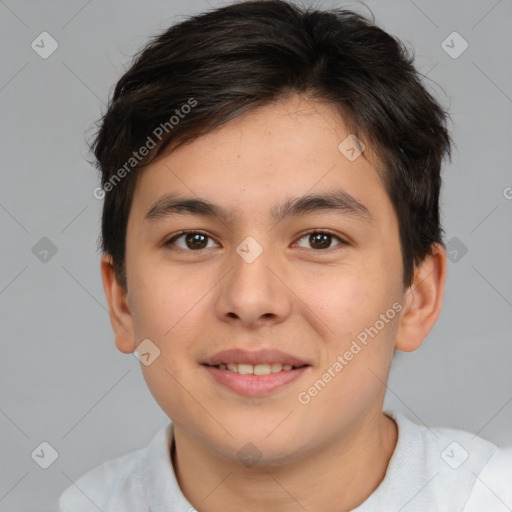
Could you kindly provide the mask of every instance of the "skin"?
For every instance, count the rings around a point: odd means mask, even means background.
[[[362,503],[381,483],[398,438],[395,422],[381,412],[394,348],[407,352],[418,349],[440,314],[446,276],[446,253],[440,246],[417,267],[413,284],[405,290],[397,218],[375,167],[376,160],[367,144],[364,155],[350,162],[337,147],[349,134],[339,116],[328,106],[297,95],[246,114],[155,161],[139,174],[128,222],[126,244],[127,292],[116,280],[109,255],[102,259],[101,270],[117,346],[122,353],[130,353],[147,337],[161,350],[153,364],[140,366],[152,395],[175,425],[174,468],[184,495],[198,511],[348,511]],[[219,351],[231,348],[278,348],[312,364],[299,378],[265,397],[244,397],[215,383],[200,363]],[[288,198],[342,188],[370,210],[372,223],[337,211],[326,211],[274,221],[269,210]],[[231,211],[231,218],[223,220],[186,214],[149,221],[143,218],[152,205],[168,191],[204,198]],[[373,324],[397,301],[403,308],[306,406],[297,401],[298,392],[306,391],[349,347],[358,334]],[[262,246],[263,253],[251,264],[240,257],[235,248],[249,235]],[[167,246],[163,243],[182,230],[200,230],[210,237],[200,250],[182,238]],[[237,459],[237,452],[250,441],[262,457],[250,468]],[[323,249],[303,232],[327,229],[333,236]]]

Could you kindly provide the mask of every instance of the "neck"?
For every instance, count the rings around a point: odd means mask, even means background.
[[[385,476],[388,464],[396,445],[398,434],[396,423],[380,412],[366,418],[346,434],[313,454],[285,466],[248,468],[240,464],[211,455],[175,426],[175,452],[173,449],[173,463],[178,482],[185,496],[194,507],[202,512],[224,512],[248,509],[257,512],[281,512],[296,511],[301,508],[310,512],[338,512],[349,511],[360,505],[373,493]]]

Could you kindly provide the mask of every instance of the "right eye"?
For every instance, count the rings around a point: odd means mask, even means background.
[[[175,250],[182,252],[197,252],[204,249],[210,248],[207,241],[208,239],[213,240],[209,235],[199,231],[192,231],[183,231],[173,236],[164,243],[164,247],[173,246],[178,247]],[[180,246],[177,241],[182,239]]]

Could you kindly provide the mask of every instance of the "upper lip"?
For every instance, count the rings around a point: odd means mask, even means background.
[[[230,349],[221,351],[204,361],[203,364],[214,366],[221,364],[238,363],[245,363],[254,365],[261,364],[280,363],[283,365],[302,366],[310,364],[299,358],[276,349],[262,349],[254,351],[249,351],[245,349]]]

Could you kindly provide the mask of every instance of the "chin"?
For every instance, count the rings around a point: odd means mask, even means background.
[[[308,452],[308,444],[304,445],[293,433],[284,430],[278,434],[275,432],[269,435],[267,429],[263,432],[260,430],[251,435],[251,431],[237,433],[232,431],[234,438],[228,441],[228,446],[224,445],[219,452],[223,456],[249,468],[265,467],[270,468],[275,467],[279,467],[291,464],[307,456]],[[314,447],[310,446],[311,451],[314,451]]]

